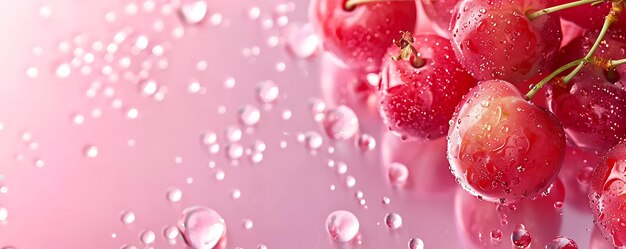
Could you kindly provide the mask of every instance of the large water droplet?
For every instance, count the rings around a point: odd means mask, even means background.
[[[348,139],[352,137],[357,133],[359,129],[359,125],[358,118],[352,109],[346,106],[341,105],[326,112],[325,117],[323,123],[324,128],[329,137],[342,140]]]
[[[203,0],[184,0],[180,7],[180,14],[184,21],[190,24],[196,24],[202,21],[205,17],[207,13],[207,3]]]
[[[332,239],[338,241],[342,242],[346,242],[351,240],[355,238],[359,231],[359,221],[355,215],[348,211],[343,210],[339,210],[333,212],[327,217],[326,224],[327,231]]]
[[[226,234],[226,226],[224,220],[217,212],[212,209],[204,207],[197,206],[195,207],[188,208],[183,211],[183,216],[179,221],[179,228],[188,246],[193,249],[211,249],[215,247]]]
[[[525,226],[520,224],[516,228],[513,232],[511,236],[511,240],[514,246],[521,249],[527,248],[530,246],[532,239],[530,233],[526,230]]]

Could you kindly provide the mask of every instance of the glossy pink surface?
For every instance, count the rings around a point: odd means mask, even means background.
[[[325,137],[316,153],[298,141],[298,134],[312,131],[324,134],[320,124],[313,120],[309,98],[323,98],[321,86],[323,60],[318,53],[306,58],[295,58],[286,43],[291,29],[307,23],[309,1],[258,0],[208,1],[208,12],[201,23],[190,25],[182,21],[174,5],[178,1],[114,0],[33,0],[29,1],[0,1],[0,79],[0,123],[0,214],[9,214],[0,224],[0,246],[21,249],[56,248],[118,248],[128,245],[144,248],[139,236],[147,230],[156,233],[153,248],[186,248],[179,234],[173,246],[163,235],[166,227],[177,225],[184,209],[199,205],[214,209],[223,217],[227,228],[227,248],[255,249],[260,243],[271,249],[294,248],[406,248],[410,238],[421,238],[427,248],[462,248],[454,216],[453,190],[422,196],[390,186],[382,168],[381,124],[360,119],[360,132],[375,136],[377,143],[375,150],[365,153],[354,145],[354,141],[333,142]],[[344,246],[334,243],[326,231],[325,220],[335,210],[349,210],[359,218],[361,244],[353,243]],[[574,238],[579,245],[589,245],[591,215],[569,208],[566,201],[561,234]],[[272,80],[280,89],[279,97],[269,106],[258,101],[257,88],[265,80]],[[240,123],[239,108],[250,104],[260,110],[260,121],[250,129]],[[107,62],[104,51],[125,26],[133,29],[121,43],[111,61]],[[124,76],[126,71],[142,72],[144,61],[151,61],[147,78],[154,80],[156,86]],[[396,212],[404,218],[402,227],[392,232],[384,223],[385,214]],[[235,167],[227,156],[227,146],[235,156],[239,147],[232,144],[242,145],[244,152]],[[329,160],[347,163],[345,176],[328,166]],[[72,69],[69,77],[60,78],[54,74],[64,62]],[[167,197],[172,188],[180,188],[183,198],[171,204]],[[124,211],[131,211],[137,216],[133,223],[126,225],[120,220]],[[264,147],[256,141],[262,141],[266,148],[260,163],[256,153],[247,154],[245,150],[259,151]],[[92,59],[88,52],[94,55],[90,74],[84,75],[80,70]],[[348,188],[344,182],[348,174],[356,179],[355,187]],[[364,208],[354,195],[361,190],[368,209]],[[147,47],[135,55],[130,51],[136,44],[142,48],[147,37]],[[80,68],[70,65],[80,54]],[[236,141],[236,128],[242,129],[242,139]],[[389,205],[383,205],[382,198],[389,197]],[[419,30],[428,31],[431,27],[422,25]],[[202,135],[214,131],[216,143],[210,135]],[[94,52],[99,46],[102,41],[102,52]]]

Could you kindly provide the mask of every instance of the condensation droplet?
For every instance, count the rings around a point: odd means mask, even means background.
[[[226,234],[226,226],[224,220],[217,212],[212,209],[204,207],[197,206],[188,208],[183,211],[183,215],[178,224],[180,231],[184,238],[185,243],[190,247],[194,249],[207,249],[214,248]]]
[[[397,229],[401,227],[402,225],[402,218],[399,214],[395,213],[388,213],[385,217],[385,224],[391,229]]]
[[[356,216],[352,213],[348,211],[342,210],[338,210],[330,213],[326,220],[326,228],[328,233],[333,240],[341,242],[345,242],[353,240],[359,232],[359,222]]]
[[[143,232],[142,233],[140,236],[142,243],[146,245],[154,243],[155,239],[156,239],[156,235],[153,231],[149,230],[147,230]]]

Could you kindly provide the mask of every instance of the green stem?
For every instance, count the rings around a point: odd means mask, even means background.
[[[610,26],[614,21],[615,19],[610,17],[613,14],[609,14],[605,19],[604,23],[599,35],[596,40],[594,44],[584,58],[585,60],[589,60],[593,55],[598,48],[607,32]],[[566,84],[574,78],[582,69],[585,63],[580,63],[575,69],[566,76],[563,79]]]
[[[547,8],[536,11],[526,15],[531,20],[533,20],[541,16],[563,10],[587,4],[592,4],[605,1],[606,0],[580,0],[568,3]]]
[[[526,94],[526,98],[530,100],[531,99],[541,90],[543,86],[552,80],[560,74],[569,69],[580,64],[584,64],[588,60],[583,58],[569,63],[559,68],[543,79],[538,83]]]
[[[615,60],[611,60],[610,63],[611,67],[615,67],[623,64],[626,64],[626,57],[625,59]]]
[[[355,8],[356,6],[357,5],[367,3],[387,2],[416,2],[416,0],[347,0],[345,4],[345,9],[347,10],[351,10]]]

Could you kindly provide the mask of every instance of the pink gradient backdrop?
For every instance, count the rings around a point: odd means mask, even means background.
[[[454,221],[454,193],[452,189],[434,194],[420,194],[394,189],[383,175],[380,153],[382,127],[371,118],[362,118],[361,131],[376,136],[378,144],[374,151],[363,153],[351,141],[335,142],[325,138],[323,146],[314,156],[296,138],[299,133],[310,131],[323,132],[310,113],[309,98],[321,98],[321,55],[310,59],[291,57],[282,43],[275,47],[268,46],[268,39],[273,36],[282,37],[289,30],[275,23],[272,29],[263,29],[262,24],[266,19],[277,20],[277,5],[288,3],[281,0],[251,0],[209,1],[208,19],[197,25],[185,25],[176,14],[162,15],[159,8],[171,1],[155,0],[157,8],[151,14],[142,9],[143,1],[50,0],[0,1],[0,121],[4,125],[0,135],[0,181],[9,191],[0,195],[0,206],[8,209],[8,218],[0,227],[0,245],[26,249],[61,248],[119,248],[125,244],[144,248],[138,235],[145,230],[153,230],[157,235],[153,248],[185,248],[181,238],[171,246],[162,235],[163,227],[175,225],[185,207],[203,205],[215,209],[225,218],[228,229],[228,248],[256,248],[259,243],[272,248],[340,248],[326,234],[323,223],[329,213],[338,209],[348,210],[356,214],[361,224],[362,245],[352,245],[357,248],[405,248],[410,238],[423,238],[427,248],[462,248]],[[163,101],[141,96],[138,85],[122,78],[114,84],[102,74],[103,56],[97,54],[91,75],[82,75],[76,67],[68,78],[62,79],[54,75],[57,65],[72,60],[75,47],[89,48],[94,41],[110,42],[115,34],[125,26],[133,28],[128,43],[143,34],[149,38],[149,48],[156,44],[169,44],[163,57],[169,62],[166,69],[150,69],[149,77],[168,90]],[[261,107],[261,119],[258,125],[244,135],[240,143],[248,149],[258,139],[268,146],[261,163],[253,164],[244,156],[236,167],[224,156],[226,126],[239,126],[237,112],[245,103]],[[585,249],[589,243],[592,216],[566,207],[561,234],[571,236]],[[281,94],[276,104],[265,110],[255,98],[255,86],[262,80],[272,80],[279,86]],[[286,14],[290,26],[307,23],[308,0],[299,0],[291,3],[296,8]],[[357,179],[356,187],[346,188],[343,177],[326,165],[329,159],[348,164],[348,173]],[[220,153],[212,154],[199,142],[204,131],[216,131],[221,148]],[[140,68],[141,62],[151,58],[146,51],[137,55],[123,54],[121,47],[112,64],[115,72],[125,72],[117,64],[119,57],[130,56],[132,69]],[[404,221],[401,229],[391,232],[384,224],[384,215],[389,212],[401,213]],[[181,188],[183,199],[174,205],[166,200],[166,191],[171,187]],[[196,78],[206,90],[206,94],[189,94],[187,85]],[[125,225],[119,220],[123,210],[135,211],[137,218],[133,224]],[[94,159],[83,156],[86,145],[96,145],[100,153]],[[101,88],[92,99],[85,94],[95,81],[101,81]],[[127,4],[137,3],[139,9],[137,15],[129,16],[124,12]],[[261,9],[260,18],[253,20],[247,16],[248,9],[255,6]],[[368,208],[364,210],[354,195],[357,190],[363,191]],[[129,107],[139,110],[139,117],[132,121],[125,116]],[[242,51],[256,47],[261,50],[258,56],[243,56]],[[218,12],[224,18],[219,25],[212,25],[209,19]],[[175,40],[171,32],[178,27],[184,28],[184,37]],[[71,122],[74,114],[84,114],[84,124],[77,125]],[[237,80],[234,88],[226,89],[223,83],[229,76]],[[208,62],[208,69],[200,72],[195,66],[200,59]],[[73,40],[78,34],[87,39],[85,45],[75,46]],[[36,78],[26,77],[28,67],[36,67],[39,72]],[[106,12],[114,12],[118,18],[112,22],[104,21]],[[215,179],[216,170],[224,170],[226,177],[222,182]],[[70,43],[69,53],[57,49],[62,41]],[[253,220],[253,229],[245,230],[242,224],[244,219]],[[47,19],[39,14],[45,5],[52,11]],[[291,110],[293,117],[289,120],[282,120],[283,110]],[[153,26],[159,19],[163,24],[163,31],[154,31]],[[282,61],[286,66],[285,72],[277,72],[276,65]],[[232,199],[233,189],[241,190],[241,199]],[[95,108],[102,111],[101,117],[95,118],[90,115]],[[33,47],[42,47],[42,55],[33,55]],[[392,200],[388,206],[380,202],[386,195]],[[35,160],[46,162],[42,169],[35,166]],[[23,141],[24,133],[32,134],[31,141]],[[123,103],[120,109],[112,107],[115,101]],[[279,148],[280,141],[287,141],[287,148]],[[337,150],[332,154],[327,153],[329,145]],[[218,113],[219,106],[225,107],[226,113]],[[175,157],[182,157],[182,164],[175,163]],[[130,139],[135,141],[135,146],[127,146]],[[211,161],[215,162],[216,168],[209,167]]]

